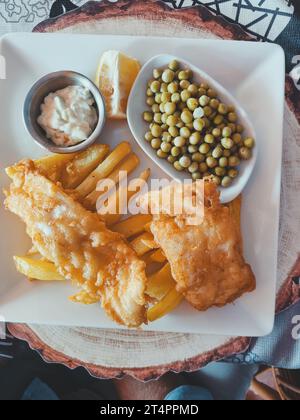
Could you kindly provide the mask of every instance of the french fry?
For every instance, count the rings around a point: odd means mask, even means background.
[[[182,302],[183,298],[183,296],[173,288],[166,294],[164,298],[163,298],[156,304],[148,309],[147,314],[147,318],[149,322],[152,322],[160,318],[161,318],[171,312]]]
[[[166,257],[162,250],[161,249],[157,249],[155,252],[150,255],[150,261],[156,263],[162,263],[166,261]]]
[[[34,160],[35,165],[43,175],[44,175],[49,179],[55,182],[59,181],[61,177],[63,170],[67,164],[75,158],[76,154],[55,154],[53,155],[47,156],[40,159]]]
[[[120,162],[129,154],[131,150],[131,145],[127,142],[123,142],[118,145],[106,159],[76,188],[78,199],[83,199],[94,190],[95,190],[98,182],[100,180],[108,177]]]
[[[54,264],[50,262],[46,261],[38,260],[33,258],[27,257],[23,257],[15,256],[14,259],[17,270],[22,274],[32,279],[44,281],[63,281],[65,280],[58,272]]]
[[[144,255],[148,252],[152,250],[158,246],[154,243],[153,236],[149,233],[145,232],[143,234],[131,241],[131,247],[135,250],[136,254],[140,257]]]
[[[162,269],[150,276],[147,283],[146,294],[153,298],[159,299],[163,298],[170,289],[175,287],[176,284],[172,276],[170,264],[168,262]]]
[[[123,215],[119,214],[101,214],[102,213],[100,208],[100,213],[103,220],[105,221],[108,226],[111,226],[119,222]],[[126,187],[120,187],[116,192],[115,198],[112,200],[116,202],[116,208],[118,212],[120,205],[120,199],[126,191]],[[131,184],[130,182],[127,191],[127,204],[128,204],[132,197],[136,195],[139,191],[131,191]],[[150,169],[146,169],[139,177],[139,179],[146,182],[148,179],[150,175]]]
[[[76,155],[74,159],[68,162],[66,166],[63,169],[61,177],[62,184],[65,189],[73,189],[77,187],[91,172],[95,170],[98,165],[105,159],[109,152],[109,146],[101,144],[93,145],[86,150]]]
[[[131,153],[125,161],[120,163],[117,167],[107,178],[113,181],[116,185],[125,178],[125,172],[127,173],[127,177],[131,173],[139,166],[140,160],[137,155]],[[82,202],[85,208],[92,211],[96,208],[97,201],[103,193],[99,191],[95,190],[90,193]],[[109,189],[105,192],[107,193],[110,191]]]
[[[99,297],[94,295],[92,295],[87,292],[83,290],[68,298],[70,299],[69,300],[76,303],[80,303],[86,305],[91,305],[96,303],[100,301],[100,295]]]
[[[55,182],[59,180],[63,169],[66,164],[72,160],[75,156],[75,154],[53,154],[33,161],[35,165],[43,175]],[[14,165],[5,169],[6,174],[12,179],[16,172],[16,166]]]
[[[127,238],[129,238],[138,234],[142,233],[144,230],[144,225],[150,221],[151,221],[152,217],[151,215],[138,214],[138,215],[133,216],[119,223],[112,226],[112,230],[119,233],[123,235]]]

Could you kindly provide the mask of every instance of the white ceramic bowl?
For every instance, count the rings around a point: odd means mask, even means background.
[[[145,141],[144,136],[149,129],[149,125],[143,120],[143,112],[148,109],[146,102],[146,90],[148,81],[153,77],[152,74],[154,68],[160,68],[167,67],[168,63],[174,59],[180,62],[183,67],[188,67],[193,71],[194,79],[197,83],[206,82],[218,92],[218,97],[225,103],[234,105],[240,122],[245,128],[244,135],[257,139],[254,128],[243,108],[233,96],[220,84],[206,73],[185,60],[171,55],[159,55],[150,59],[142,68],[132,88],[128,102],[127,115],[129,126],[133,135],[140,146],[159,167],[172,178],[181,181],[191,178],[187,172],[177,172],[170,163],[157,157],[149,143]],[[226,188],[220,187],[220,198],[222,203],[226,203],[231,201],[239,195],[247,184],[255,165],[258,151],[257,141],[253,151],[253,155],[250,160],[242,162],[239,168],[240,174],[234,181],[230,187]]]

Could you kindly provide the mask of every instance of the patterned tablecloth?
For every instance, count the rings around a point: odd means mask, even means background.
[[[300,269],[300,216],[299,211],[300,187],[300,0],[165,0],[160,2],[155,0],[101,0],[93,2],[82,0],[0,0],[0,35],[12,31],[56,31],[106,33],[142,35],[149,34],[230,39],[249,39],[279,43],[285,50],[287,75],[285,117],[280,239],[279,250],[277,311],[285,309],[300,299],[299,283]],[[157,377],[168,370],[194,370],[211,361],[242,351],[249,347],[250,341],[246,338],[229,340],[225,337],[211,337],[195,335],[104,331],[36,326],[10,325],[10,330],[14,335],[27,340],[33,348],[39,349],[47,360],[58,361],[72,367],[83,365],[95,375],[107,377],[119,376],[125,372],[143,379]],[[299,361],[295,349],[283,348],[282,343],[287,343],[284,332],[284,323],[289,322],[287,335],[291,338],[292,320],[289,316],[278,318],[277,324],[280,337],[270,338],[273,344],[280,339],[281,355],[292,355],[291,365],[297,368]],[[263,361],[270,363],[274,360],[279,360],[279,355],[274,353],[269,340],[255,347],[253,342],[249,353],[244,357],[231,360],[262,361],[252,355],[255,351],[263,356],[268,349],[268,356]],[[184,9],[177,12],[171,9]]]

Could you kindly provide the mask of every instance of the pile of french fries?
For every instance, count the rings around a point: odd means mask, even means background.
[[[119,176],[120,172],[128,176],[141,164],[138,156],[132,152],[130,144],[122,141],[111,153],[108,145],[94,145],[85,151],[78,154],[58,155],[52,155],[33,161],[39,171],[54,182],[59,182],[67,193],[71,195],[87,209],[96,212],[97,201],[104,193],[96,190],[98,182],[104,179],[111,179],[116,185],[122,180]],[[170,267],[162,251],[157,245],[149,228],[152,219],[151,215],[138,214],[123,220],[121,214],[105,214],[100,216],[110,229],[123,235],[139,257],[145,261],[148,278],[146,293],[149,299],[150,306],[147,315],[149,321],[154,321],[170,312],[179,305],[183,298],[176,290]],[[18,271],[32,280],[49,281],[65,281],[52,262],[45,261],[33,247],[26,256],[15,256],[14,260]],[[92,304],[97,302],[92,298],[82,291],[69,299],[85,304]],[[140,174],[139,178],[146,182],[150,175],[150,170],[146,170]],[[128,203],[135,193],[132,192],[129,184],[127,194]],[[12,178],[14,171],[13,166],[6,169],[6,174]],[[118,190],[114,193],[118,209],[119,194],[121,185]],[[106,189],[105,194],[110,193]]]
[[[78,154],[54,155],[35,160],[35,164],[39,171],[52,181],[61,183],[62,187],[87,209],[96,212],[97,202],[103,192],[97,191],[98,182],[107,178],[113,180],[116,184],[122,180],[118,177],[120,172],[129,175],[139,166],[140,161],[137,155],[133,153],[129,143],[123,141],[111,153],[108,145],[94,145],[85,151]],[[122,214],[105,214],[101,216],[110,229],[123,235],[139,257],[145,261],[148,278],[146,293],[149,301],[149,308],[147,312],[148,321],[152,322],[173,311],[182,301],[183,297],[176,289],[176,284],[172,276],[170,265],[161,249],[157,245],[150,230],[151,215],[138,214],[121,221]],[[19,256],[13,257],[18,271],[32,280],[49,281],[61,281],[65,280],[58,272],[54,264],[43,259],[33,247],[26,256]],[[241,197],[228,204],[230,211],[240,230],[240,219]],[[97,302],[94,298],[81,291],[69,299],[84,304],[93,304]],[[150,175],[150,170],[146,170],[140,174],[139,178],[146,182]],[[6,169],[8,176],[12,177],[14,170],[13,166]],[[129,184],[127,194],[128,202],[135,193],[131,193]],[[115,193],[116,204],[118,202],[120,186]]]

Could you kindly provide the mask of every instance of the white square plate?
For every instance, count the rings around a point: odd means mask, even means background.
[[[236,336],[261,336],[270,332],[273,326],[275,301],[280,193],[282,137],[284,92],[284,54],[280,47],[266,43],[219,41],[188,39],[102,36],[94,35],[36,34],[10,34],[0,39],[0,52],[6,61],[6,80],[0,80],[0,190],[9,184],[3,168],[25,157],[37,157],[44,154],[33,142],[24,129],[22,119],[22,108],[25,96],[32,84],[39,78],[49,72],[68,69],[80,72],[93,79],[100,56],[105,50],[112,49],[120,50],[139,59],[143,64],[154,55],[167,53],[181,57],[202,69],[218,81],[234,95],[248,113],[257,132],[258,156],[256,167],[243,195],[242,223],[245,257],[254,270],[257,280],[257,288],[255,292],[245,295],[233,304],[221,309],[211,309],[204,313],[197,312],[185,302],[172,314],[148,326],[144,330],[187,332]],[[1,204],[0,213],[1,226],[0,247],[0,315],[10,322],[18,322],[92,327],[115,328],[115,324],[108,319],[98,305],[86,307],[69,302],[68,297],[74,290],[69,284],[45,283],[30,283],[17,273],[11,256],[25,254],[30,244],[23,225],[15,216],[7,212]],[[153,177],[165,177],[164,173],[151,161],[135,142],[125,122],[109,122],[104,130],[102,141],[113,146],[127,138],[142,160],[141,169],[151,167]]]

